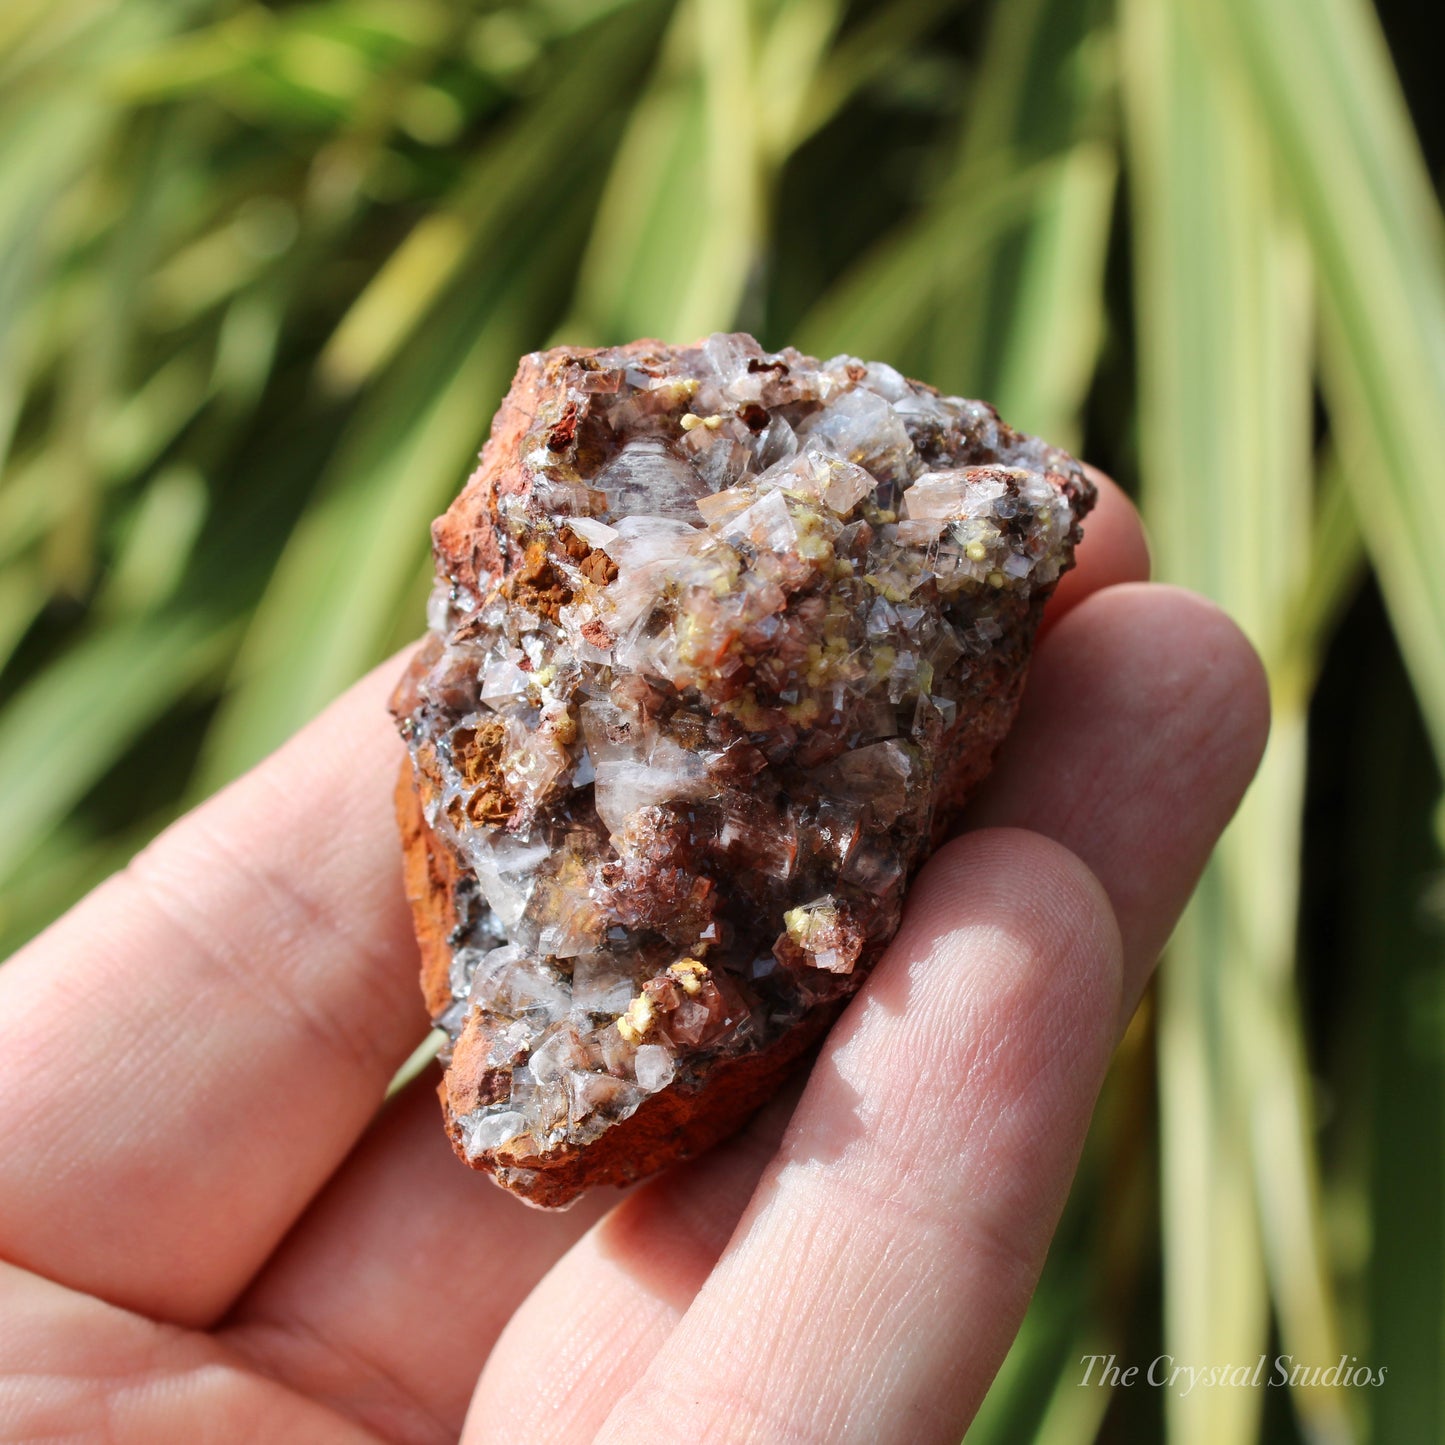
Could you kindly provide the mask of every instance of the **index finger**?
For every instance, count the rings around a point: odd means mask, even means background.
[[[428,1027],[416,983],[417,959],[389,799],[402,748],[384,708],[395,661],[366,678],[274,756],[175,826],[0,970],[0,1257],[148,1316],[193,1324],[211,1320],[230,1302],[348,1150],[382,1100],[387,1081]]]

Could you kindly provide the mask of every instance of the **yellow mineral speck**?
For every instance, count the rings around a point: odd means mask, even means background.
[[[815,528],[804,530],[798,538],[797,547],[798,556],[807,561],[823,562],[834,556],[834,549],[829,539]]]
[[[743,707],[739,716],[743,726],[752,731],[766,730],[770,722],[768,711],[760,705],[753,690],[749,688],[743,695]]]
[[[715,414],[703,419],[702,423],[707,429],[716,431],[721,425],[723,420],[721,415]]]
[[[556,666],[548,665],[534,672],[533,679],[537,687],[546,688],[556,679]]]
[[[812,951],[811,946],[819,931],[837,920],[837,909],[829,906],[804,905],[784,912],[784,920],[786,932],[793,942],[806,951]]]
[[[766,728],[771,722],[771,714],[759,704],[755,692],[751,687],[722,704],[720,711],[734,717],[747,731],[758,731]]]
[[[868,574],[863,578],[864,582],[887,600],[896,603],[906,602],[909,596],[909,589],[901,578],[876,574]]]
[[[668,972],[674,977],[685,993],[694,996],[700,993],[702,988],[702,981],[710,971],[697,958],[687,957],[678,960],[669,966]]]
[[[736,589],[741,571],[741,560],[736,551],[729,547],[721,547],[711,560],[712,580],[710,585],[713,595],[720,598],[730,595]]]
[[[816,722],[821,713],[820,705],[815,698],[809,697],[784,707],[784,712],[790,722],[806,728]]]
[[[616,1024],[619,1033],[627,1043],[635,1044],[649,1032],[655,1020],[655,1013],[651,1003],[645,996],[639,995],[632,999],[625,1013],[617,1019]]]
[[[689,412],[682,415],[680,423],[682,428],[685,432],[689,432],[704,424],[702,418],[694,413]]]
[[[698,663],[700,650],[693,639],[685,633],[677,639],[677,659],[683,666],[694,667]]]
[[[996,570],[989,573],[988,578],[989,585],[995,588],[1001,588],[1004,584],[1005,580],[1003,574]]]
[[[966,554],[970,560],[977,562],[984,560],[987,554],[987,549],[983,542],[976,540],[969,543],[965,549]]]

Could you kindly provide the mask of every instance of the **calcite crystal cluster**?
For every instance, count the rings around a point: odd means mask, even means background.
[[[988,404],[940,395],[881,363],[766,352],[748,335],[721,335],[682,349],[647,341],[600,351],[558,349],[524,358],[476,473],[433,531],[438,578],[426,637],[392,702],[410,756],[397,794],[430,1011],[447,1036],[441,1097],[456,1152],[532,1203],[558,1207],[590,1185],[634,1180],[736,1129],[857,988],[897,928],[907,881],[984,773],[1014,714],[1042,605],[1071,558],[1094,489],[1072,458],[1003,424]]]

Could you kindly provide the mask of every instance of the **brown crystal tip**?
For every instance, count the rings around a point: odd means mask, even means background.
[[[906,883],[984,773],[1015,712],[1041,607],[1071,559],[1095,491],[1074,459],[1003,424],[988,404],[941,395],[880,363],[766,352],[748,335],[719,335],[680,349],[649,341],[596,351],[557,349],[524,358],[473,477],[433,530],[437,575],[427,635],[392,700],[410,754],[397,795],[429,1009],[447,1036],[442,1102],[457,1154],[533,1204],[561,1207],[592,1185],[630,1183],[734,1131],[821,1032],[897,930]]]

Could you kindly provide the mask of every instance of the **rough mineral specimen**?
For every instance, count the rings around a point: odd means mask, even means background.
[[[392,701],[410,755],[397,794],[429,1008],[447,1037],[442,1102],[456,1152],[535,1205],[563,1206],[589,1185],[633,1181],[728,1134],[764,1099],[862,981],[897,927],[907,881],[986,770],[1016,708],[1041,607],[1071,558],[1094,489],[1071,457],[1007,427],[988,404],[942,396],[880,363],[766,352],[748,335],[720,335],[681,349],[646,341],[603,351],[553,350],[524,358],[475,475],[433,531],[438,578],[426,638]]]

